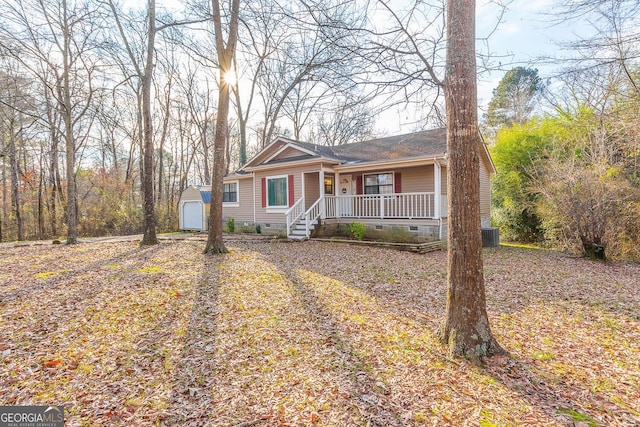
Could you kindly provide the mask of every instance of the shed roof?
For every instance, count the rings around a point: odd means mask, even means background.
[[[211,203],[211,191],[209,190],[205,190],[201,189],[199,190],[202,197],[203,202],[206,203]]]

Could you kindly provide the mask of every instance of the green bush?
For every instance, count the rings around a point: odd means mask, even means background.
[[[349,230],[353,237],[357,239],[357,240],[361,240],[365,237],[366,228],[365,224],[361,223],[354,223],[356,222],[349,224]]]
[[[227,231],[231,233],[235,232],[235,222],[234,218],[229,218],[226,223],[227,229]]]
[[[257,234],[261,234],[261,227],[258,223],[255,227],[255,231]]]

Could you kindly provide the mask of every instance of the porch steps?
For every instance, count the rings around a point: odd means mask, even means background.
[[[303,240],[307,239],[306,225],[303,220],[299,220],[295,225],[288,237],[289,238],[295,240]],[[317,220],[316,220],[310,223],[309,232],[310,236],[318,222]]]

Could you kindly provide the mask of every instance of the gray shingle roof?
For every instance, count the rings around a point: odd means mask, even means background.
[[[374,161],[392,160],[416,157],[427,157],[444,155],[446,150],[446,130],[443,128],[416,132],[402,135],[378,138],[361,142],[332,147],[335,154],[340,158],[346,161],[359,161],[363,162]]]
[[[360,142],[330,147],[299,141],[290,141],[294,144],[316,154],[290,157],[273,160],[263,164],[285,163],[295,161],[322,157],[336,160],[341,163],[348,162],[390,161],[409,158],[444,156],[446,149],[446,129],[433,129],[400,135],[378,138]]]

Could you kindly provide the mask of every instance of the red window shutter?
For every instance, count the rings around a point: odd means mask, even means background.
[[[360,175],[356,177],[356,194],[363,194],[363,177],[364,176]]]
[[[262,194],[261,193],[262,201],[262,207],[265,208],[267,203],[266,184],[266,178],[263,177],[261,180],[261,184]]]
[[[295,202],[294,197],[294,176],[292,175],[288,175],[288,189],[289,207],[293,206]]]
[[[394,177],[394,192],[397,193],[402,193],[401,173],[399,172],[395,172]]]

